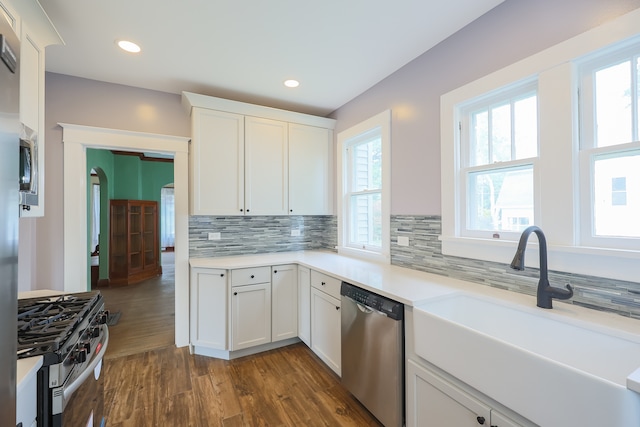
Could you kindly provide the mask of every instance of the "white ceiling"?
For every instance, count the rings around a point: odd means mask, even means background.
[[[39,0],[66,43],[46,48],[46,71],[178,94],[187,91],[322,115],[330,113],[377,83],[504,0],[319,0],[183,0],[179,2],[152,0]],[[116,39],[128,39],[141,45],[143,51],[137,55],[123,53],[115,45]],[[302,84],[296,89],[284,88],[283,80],[296,78]]]

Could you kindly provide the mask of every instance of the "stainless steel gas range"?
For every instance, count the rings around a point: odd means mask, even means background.
[[[18,300],[18,358],[43,356],[43,365],[37,373],[37,419],[39,427],[99,427],[105,425],[103,413],[103,377],[101,376],[102,360],[107,348],[109,337],[107,325],[108,312],[104,311],[104,301],[98,290],[93,292],[76,293]]]

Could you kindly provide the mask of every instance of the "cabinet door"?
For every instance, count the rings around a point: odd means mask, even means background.
[[[142,223],[143,219],[142,210],[142,205],[134,202],[130,202],[128,208],[128,229],[129,263],[129,275],[140,271],[143,267],[143,254]]]
[[[159,229],[157,215],[157,202],[141,202],[142,210],[142,229],[143,265],[145,270],[153,270],[159,268],[159,241],[158,237]]]
[[[328,215],[332,213],[331,173],[330,162],[332,155],[332,133],[329,129],[289,123],[289,209],[291,215]]]
[[[477,427],[481,425],[490,426],[491,417],[490,408],[454,385],[424,368],[409,360],[407,364],[407,404],[406,423],[407,427]]]
[[[190,335],[192,344],[213,349],[228,350],[228,296],[227,275],[225,270],[194,268],[191,271],[191,316]]]
[[[38,42],[34,33],[30,29],[27,23],[23,21],[21,26],[22,33],[21,37],[20,56],[20,121],[35,132],[37,148],[35,163],[37,173],[38,205],[27,210],[19,209],[21,217],[39,217],[44,216],[45,184],[45,157],[44,118],[45,48],[43,44]]]
[[[288,152],[287,123],[274,120],[251,117],[245,117],[245,201],[246,215],[288,215]]]
[[[244,215],[244,116],[235,114],[199,108],[193,108],[192,115],[192,142],[189,155],[190,165],[191,211],[192,215]]]
[[[269,283],[232,287],[231,310],[232,350],[237,350],[271,342],[271,283]]]
[[[113,280],[126,278],[128,274],[128,211],[128,205],[125,201],[110,200],[110,230],[109,253],[109,278]]]
[[[339,300],[315,288],[311,288],[311,329],[312,349],[336,374],[341,375],[341,315],[340,310],[341,304]]]
[[[272,267],[272,293],[271,297],[272,305],[272,342],[274,342],[298,336],[298,304],[297,269],[296,265],[282,265]]]
[[[298,336],[307,346],[311,347],[311,294],[310,273],[310,269],[305,267],[299,266],[298,269]]]

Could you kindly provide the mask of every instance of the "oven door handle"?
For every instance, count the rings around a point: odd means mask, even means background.
[[[102,342],[102,347],[97,355],[80,375],[70,384],[64,388],[63,393],[63,401],[67,402],[75,391],[76,391],[93,372],[98,364],[102,360],[108,346],[109,338],[108,326],[102,324],[104,340]]]

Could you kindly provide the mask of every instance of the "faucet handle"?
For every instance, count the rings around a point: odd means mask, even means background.
[[[565,284],[566,289],[556,288],[557,290],[554,296],[553,297],[557,299],[568,299],[572,297],[574,292],[573,287],[569,284]]]

